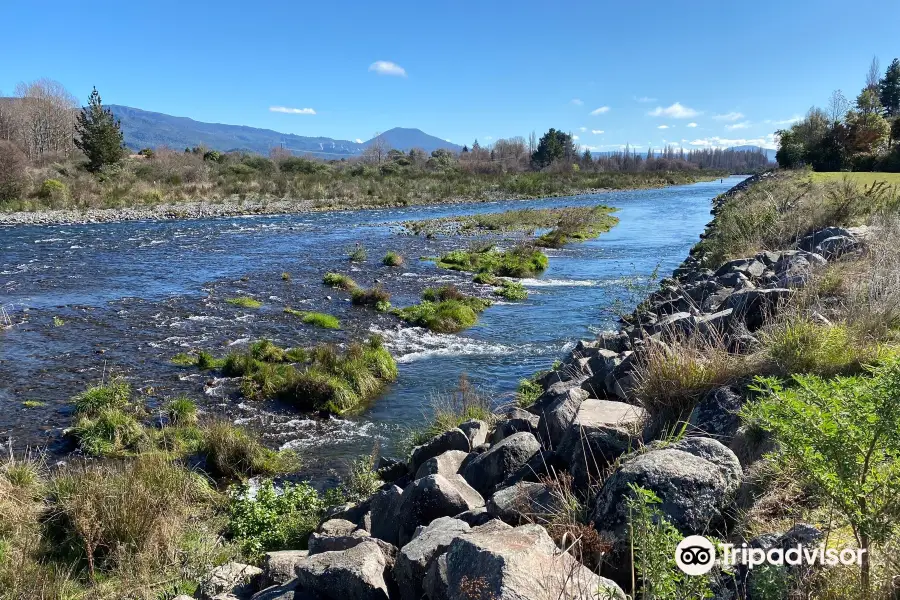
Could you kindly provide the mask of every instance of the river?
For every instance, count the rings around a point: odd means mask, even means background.
[[[379,444],[387,453],[414,428],[428,419],[435,394],[455,387],[462,373],[499,403],[508,402],[520,379],[547,367],[577,340],[616,326],[614,306],[634,301],[633,283],[645,282],[656,271],[665,276],[682,261],[710,219],[711,200],[743,179],[735,178],[667,188],[534,200],[221,219],[0,228],[0,304],[9,314],[14,326],[0,331],[0,442],[11,438],[14,447],[48,447],[53,453],[65,450],[61,432],[71,422],[71,396],[113,372],[127,377],[151,409],[179,392],[194,396],[204,411],[218,413],[259,430],[269,446],[297,448],[310,473],[326,473]],[[351,306],[347,294],[321,285],[325,271],[347,272],[363,286],[381,282],[397,307],[415,303],[425,286],[452,283],[469,292],[489,294],[490,288],[471,284],[471,275],[439,269],[425,257],[468,244],[467,238],[410,236],[396,225],[404,220],[529,208],[601,204],[617,207],[620,224],[595,240],[548,251],[550,266],[539,278],[524,280],[531,296],[523,303],[498,303],[484,312],[477,326],[455,335],[442,335],[404,326],[394,317]],[[315,419],[274,403],[244,403],[229,381],[170,364],[173,354],[197,347],[219,354],[265,336],[284,346],[350,339],[379,332],[400,365],[398,381],[360,415],[345,418]],[[333,313],[344,323],[341,331],[316,330],[283,313],[284,306]],[[257,310],[231,306],[224,299],[245,294],[264,302]],[[358,241],[369,251],[367,263],[351,266],[345,256]],[[399,269],[381,266],[381,257],[389,250],[399,251],[407,260]]]

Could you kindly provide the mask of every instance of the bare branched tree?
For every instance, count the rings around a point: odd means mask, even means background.
[[[873,56],[869,69],[866,76],[866,88],[877,91],[880,79],[880,63],[877,56]]]
[[[832,92],[828,105],[828,114],[832,124],[834,124],[842,122],[850,106],[849,102],[840,89],[839,89]]]
[[[377,132],[363,153],[363,160],[370,163],[377,164],[381,164],[386,159],[388,154],[391,149],[390,144]]]
[[[74,150],[74,131],[75,117],[78,101],[60,82],[44,78],[31,82],[23,82],[17,85],[15,93],[18,101],[13,104],[15,115],[14,119],[17,132],[18,142],[31,160],[40,162],[53,155],[60,154],[66,157]]]

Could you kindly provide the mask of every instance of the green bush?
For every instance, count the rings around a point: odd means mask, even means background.
[[[495,289],[493,293],[496,295],[512,301],[521,301],[528,298],[528,292],[524,286],[520,283],[511,281],[502,281],[499,288]]]
[[[265,447],[245,430],[226,421],[216,420],[202,428],[203,436],[199,452],[206,458],[206,468],[213,476],[240,479],[256,475],[272,475],[289,473],[296,470],[299,466],[296,455],[289,451],[277,452]]]
[[[259,560],[265,552],[289,549],[301,549],[306,547],[308,538],[318,525],[324,508],[324,504],[313,487],[305,483],[295,484],[285,483],[282,489],[276,490],[272,480],[264,480],[252,496],[247,485],[241,485],[231,491],[229,500],[227,533],[228,537],[238,543],[244,555],[252,560]]]
[[[166,406],[166,410],[170,423],[177,426],[187,425],[188,426],[196,424],[197,420],[198,410],[196,403],[185,395],[181,395],[168,402]]]
[[[38,192],[39,197],[46,200],[58,200],[65,199],[68,193],[68,189],[66,185],[58,180],[54,179],[45,179],[42,183]]]
[[[79,446],[86,454],[94,456],[120,456],[139,450],[146,441],[146,436],[143,428],[139,421],[132,415],[119,408],[105,407],[90,414],[82,414],[77,417],[72,430],[74,437],[78,440]]]
[[[382,261],[385,266],[396,267],[400,266],[404,263],[403,257],[399,254],[393,251],[388,251]]]
[[[355,248],[354,248],[349,252],[348,257],[351,262],[364,262],[367,257],[367,251],[362,245],[358,243]]]
[[[530,379],[521,379],[516,394],[516,401],[517,405],[524,408],[532,405],[543,393],[543,388],[537,383]]]
[[[378,312],[384,312],[390,309],[390,293],[383,289],[380,284],[368,290],[358,288],[353,290],[351,298],[353,305],[368,306],[374,307]]]
[[[546,270],[548,263],[547,256],[537,249],[526,245],[521,245],[507,251],[498,251],[490,247],[471,250],[455,250],[441,256],[436,263],[439,267],[457,270],[500,276],[519,278],[535,276]]]
[[[346,275],[330,272],[323,277],[323,284],[349,291],[355,290],[358,286],[355,281]]]

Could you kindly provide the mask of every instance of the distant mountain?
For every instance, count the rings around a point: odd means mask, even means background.
[[[369,146],[377,140],[383,140],[392,148],[408,151],[413,148],[419,148],[424,150],[429,153],[438,149],[446,149],[454,152],[458,152],[462,150],[462,146],[457,145],[442,139],[429,135],[418,129],[412,128],[403,128],[397,127],[382,133],[365,143],[364,146]]]
[[[732,150],[743,151],[754,151],[763,150],[766,156],[771,162],[775,162],[775,156],[777,151],[774,149],[768,149],[753,145],[742,145],[728,148]]]
[[[441,148],[458,152],[462,147],[425,133],[418,129],[404,128],[394,128],[364,143],[321,137],[310,137],[245,126],[202,122],[184,117],[180,117],[119,105],[107,106],[121,122],[126,146],[135,151],[147,147],[167,146],[173,149],[180,149],[201,145],[220,151],[247,151],[266,155],[271,149],[282,146],[296,154],[310,154],[323,158],[337,159],[358,156],[376,139],[384,139],[391,148],[407,151],[413,148],[420,148],[428,152]]]

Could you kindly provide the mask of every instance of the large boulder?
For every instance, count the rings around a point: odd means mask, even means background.
[[[294,579],[296,566],[307,558],[309,552],[305,550],[285,550],[283,551],[274,551],[266,553],[263,560],[263,575],[262,577],[263,585],[270,586],[278,586],[283,585]]]
[[[815,248],[815,253],[821,255],[827,260],[831,260],[860,249],[860,244],[855,238],[848,236],[832,236],[821,241]]]
[[[249,565],[235,562],[230,562],[215,568],[207,575],[201,583],[198,590],[198,597],[205,600],[209,600],[216,596],[231,594],[237,596],[249,596],[259,589],[262,582],[263,569]]]
[[[396,516],[403,490],[395,485],[389,485],[373,495],[370,501],[371,512],[370,516],[371,522],[371,536],[380,539],[397,546],[399,539],[399,524]]]
[[[458,537],[452,541],[443,559],[445,566],[445,578],[434,577],[439,583],[445,583],[447,588],[436,595],[451,600],[470,600],[474,598],[491,598],[499,600],[525,600],[549,598],[565,598],[569,600],[595,600],[599,598],[625,599],[625,595],[616,584],[593,573],[568,554],[560,551],[544,529],[536,525],[529,525],[507,530],[476,531]]]
[[[298,589],[311,592],[325,600],[388,600],[389,596],[385,572],[388,563],[379,546],[373,541],[367,541],[346,550],[326,552],[312,556],[297,566],[296,571]]]
[[[474,448],[483,444],[487,441],[487,437],[490,431],[489,425],[484,421],[476,419],[471,419],[459,425],[459,429],[465,433],[469,439],[471,448]]]
[[[707,393],[695,407],[689,418],[689,425],[693,434],[712,438],[728,444],[734,436],[741,424],[738,414],[743,402],[742,397],[729,387],[721,387]]]
[[[773,267],[778,286],[786,288],[803,287],[812,275],[814,270],[826,263],[825,259],[819,254],[801,251],[784,251]]]
[[[429,475],[410,484],[402,493],[396,513],[396,517],[399,524],[399,533],[398,537],[401,547],[408,543],[418,526],[427,526],[437,518],[456,515],[485,505],[483,497],[460,476],[449,478],[439,475]]]
[[[799,249],[808,252],[813,252],[817,246],[827,239],[834,237],[846,237],[852,239],[856,237],[847,229],[839,227],[826,227],[802,238],[797,245]]]
[[[490,495],[500,483],[525,464],[542,447],[533,434],[525,432],[521,432],[504,439],[470,461],[463,467],[462,476],[473,488],[483,495]]]
[[[570,424],[557,449],[557,454],[566,462],[578,488],[586,490],[592,480],[598,477],[601,470],[621,455],[636,445],[636,441],[640,439],[642,427],[648,419],[648,412],[641,407],[621,402],[604,400],[588,399],[581,404],[576,416]]]
[[[438,456],[430,458],[421,465],[415,475],[415,479],[420,479],[429,475],[442,475],[446,477],[450,477],[458,473],[463,462],[470,454],[459,450],[450,450]]]
[[[576,390],[579,392],[584,391],[580,388],[588,378],[584,376],[580,378],[557,382],[547,387],[544,393],[539,396],[535,403],[528,407],[528,411],[535,415],[540,415],[561,396]]]
[[[595,355],[590,358],[589,366],[592,375],[581,386],[584,390],[588,392],[590,397],[603,397],[606,393],[606,389],[605,382],[607,377],[622,360],[620,354],[612,350],[608,350],[604,348],[600,348]]]
[[[749,331],[757,331],[766,321],[772,317],[791,294],[791,290],[783,288],[755,289],[741,290],[727,297],[718,308],[717,312],[732,309],[732,318],[742,319]]]
[[[523,432],[537,432],[539,424],[539,417],[528,411],[516,407],[512,407],[506,413],[506,418],[500,420],[495,424],[494,431],[491,437],[491,443],[495,444],[504,439],[516,433]]]
[[[456,450],[469,452],[471,448],[468,436],[460,429],[454,428],[435,437],[421,446],[417,446],[412,450],[409,461],[410,473],[416,473],[421,465],[427,460],[451,450]]]
[[[490,515],[512,525],[517,525],[527,522],[546,522],[548,517],[560,511],[562,499],[543,483],[520,482],[515,485],[498,490],[487,501],[487,510]]]
[[[660,510],[683,535],[702,534],[721,525],[726,510],[732,502],[744,472],[734,453],[719,442],[708,438],[686,438],[674,444],[652,446],[649,450],[625,458],[617,469],[605,482],[595,501],[593,520],[598,531],[608,531],[620,536],[624,533],[627,520],[626,499],[630,494],[629,484],[641,486],[655,492],[661,499]]]
[[[538,429],[539,435],[544,441],[546,447],[552,449],[557,447],[566,431],[574,419],[583,401],[588,398],[589,393],[583,389],[573,389],[561,395],[544,410],[540,417]]]
[[[402,600],[418,600],[422,597],[423,584],[429,565],[436,556],[444,552],[449,545],[458,535],[469,532],[471,528],[467,523],[450,517],[443,517],[435,520],[430,524],[420,530],[414,538],[401,549],[393,572]]]

